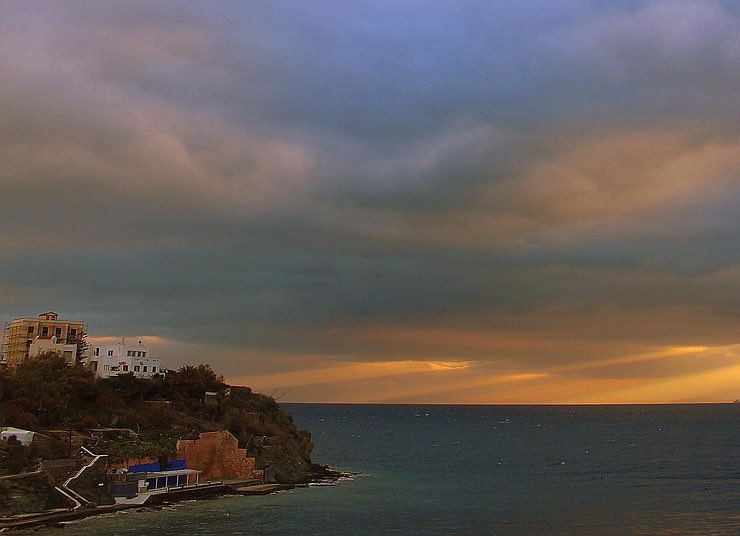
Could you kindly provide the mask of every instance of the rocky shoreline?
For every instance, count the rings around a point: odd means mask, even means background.
[[[11,531],[22,534],[28,529],[38,530],[39,527],[51,527],[64,528],[64,523],[98,515],[107,514],[129,510],[136,510],[143,511],[160,509],[174,503],[185,500],[210,500],[226,495],[264,495],[301,487],[306,487],[313,482],[329,485],[336,483],[343,473],[329,469],[330,477],[326,476],[300,484],[272,484],[250,483],[246,485],[242,482],[226,482],[220,485],[206,486],[186,491],[163,493],[152,496],[144,505],[132,504],[119,504],[88,507],[76,510],[59,509],[55,511],[41,512],[37,514],[28,514],[0,519],[0,532]]]
[[[206,365],[184,367],[159,378],[143,379],[128,375],[100,379],[77,367],[70,367],[56,355],[40,356],[34,362],[0,378],[4,391],[0,399],[0,408],[26,443],[22,444],[15,435],[0,443],[0,529],[52,516],[52,520],[71,518],[124,507],[121,503],[160,499],[164,490],[199,496],[233,491],[228,486],[237,482],[242,488],[248,484],[293,486],[338,479],[342,474],[310,459],[314,446],[310,432],[298,429],[291,415],[270,396],[252,392],[248,387],[229,386]],[[27,394],[45,390],[66,390],[64,405],[53,399],[41,409]]]

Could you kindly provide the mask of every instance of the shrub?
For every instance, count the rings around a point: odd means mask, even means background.
[[[87,415],[80,420],[74,423],[73,426],[78,431],[82,430],[86,430],[97,427],[99,424],[97,420],[93,416]]]

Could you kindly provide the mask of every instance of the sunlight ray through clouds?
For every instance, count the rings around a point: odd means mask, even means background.
[[[663,400],[710,400],[720,396],[731,396],[732,387],[740,378],[740,345],[720,347],[667,347],[641,353],[594,361],[585,361],[539,369],[508,371],[493,371],[489,363],[474,361],[393,361],[332,364],[326,362],[313,370],[296,370],[228,379],[270,392],[279,389],[290,389],[294,400],[325,401],[325,392],[349,402],[422,402],[445,401],[463,403],[594,403],[657,402]],[[582,376],[586,372],[591,373],[640,363],[656,363],[666,371],[660,378],[611,377],[607,374],[596,377]],[[672,371],[677,359],[698,361],[719,359],[726,364],[690,373],[677,373]]]

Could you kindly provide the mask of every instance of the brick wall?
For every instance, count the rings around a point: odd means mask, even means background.
[[[238,449],[238,441],[232,434],[226,431],[200,433],[198,440],[178,440],[177,445],[177,457],[187,460],[187,468],[201,470],[200,480],[227,479],[262,479],[262,471],[255,469],[255,459],[246,457],[246,449]]]

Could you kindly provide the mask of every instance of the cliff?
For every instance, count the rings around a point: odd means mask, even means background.
[[[37,512],[54,508],[67,507],[71,505],[62,495],[55,491],[53,482],[47,474],[41,471],[35,471],[29,473],[0,477],[0,517]]]
[[[136,433],[119,429],[105,433],[93,428],[87,432],[92,436],[85,442],[94,452],[110,454],[112,462],[143,458],[159,459],[181,457],[178,446],[199,439],[201,435],[227,430],[237,439],[237,447],[244,450],[247,457],[256,458],[255,468],[264,472],[265,481],[290,484],[305,483],[311,480],[334,475],[328,468],[312,463],[311,454],[314,447],[310,432],[298,429],[289,413],[283,409],[270,397],[256,393],[245,387],[229,387],[201,407],[192,404],[187,412],[160,405],[156,408],[140,402],[132,406],[139,411],[147,411],[146,419],[140,417],[137,422],[146,424]]]
[[[230,386],[207,365],[189,366],[149,379],[136,378],[131,373],[101,380],[77,366],[70,367],[58,356],[48,355],[20,365],[15,373],[0,373],[0,383],[4,388],[0,394],[0,416],[6,424],[34,430],[67,429],[71,426],[93,452],[107,454],[113,463],[139,458],[172,459],[177,456],[177,440],[196,440],[201,433],[228,430],[238,439],[238,449],[245,449],[247,456],[256,458],[256,469],[264,470],[267,482],[302,483],[332,474],[325,468],[311,461],[312,444],[310,432],[298,430],[291,416],[271,397],[253,392],[248,387]],[[62,441],[61,447],[16,458],[20,460],[66,458],[68,449]],[[0,475],[18,472],[21,467],[11,467],[0,460]]]
[[[230,408],[226,411],[224,421],[226,426],[238,439],[241,446],[247,449],[247,455],[255,457],[257,461],[257,468],[263,470],[266,482],[291,483],[304,483],[314,479],[334,475],[327,467],[315,464],[311,461],[311,453],[314,447],[310,432],[297,428],[291,415],[280,407],[272,398],[251,392],[244,388],[232,388],[231,393],[232,400]]]

